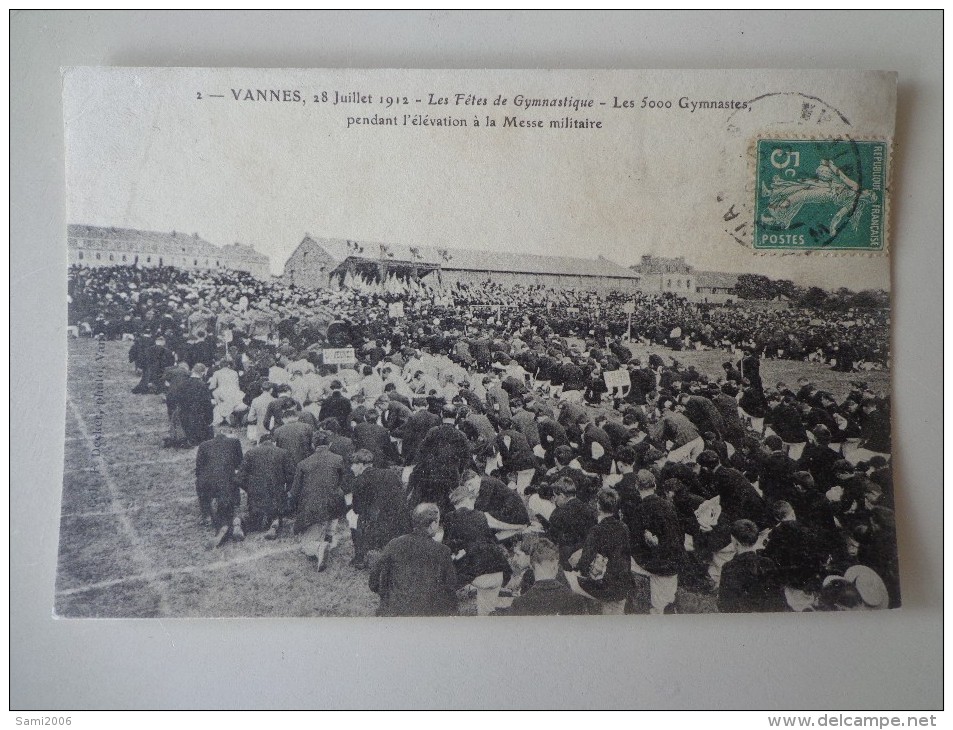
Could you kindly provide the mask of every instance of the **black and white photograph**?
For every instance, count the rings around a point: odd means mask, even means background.
[[[69,618],[618,615],[882,610],[901,606],[891,448],[889,210],[897,76],[886,72],[732,71],[665,72],[397,71],[73,68],[63,74],[67,176],[68,362],[64,476],[54,611]]]
[[[925,727],[941,724],[943,701],[943,308],[943,12],[858,10],[422,11],[10,11],[10,277],[9,702],[13,725],[128,725],[130,711],[175,710],[178,725],[255,722],[244,710],[490,710],[477,722],[514,721],[513,710],[548,710],[544,723],[574,722],[560,710],[648,710],[664,723],[701,710],[712,727]]]

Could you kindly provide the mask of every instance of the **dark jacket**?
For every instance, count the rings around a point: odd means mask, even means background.
[[[550,516],[547,532],[559,549],[561,563],[565,569],[569,568],[569,557],[582,548],[589,534],[597,523],[597,514],[595,508],[583,502],[576,498],[572,498],[565,504],[554,509]]]
[[[430,430],[441,423],[440,416],[425,410],[421,410],[413,413],[399,431],[399,435],[403,439],[402,450],[405,465],[416,461],[420,445]]]
[[[827,445],[808,443],[805,447],[800,459],[797,463],[797,468],[809,471],[814,478],[817,489],[825,492],[835,484],[836,476],[833,471],[833,464],[842,458],[840,454]]]
[[[661,576],[677,575],[684,558],[684,533],[674,506],[663,498],[653,493],[641,499],[631,515],[627,524],[631,538],[632,556],[638,565],[653,574]],[[646,531],[651,533],[657,540],[657,544],[650,543],[645,536]]]
[[[862,424],[860,447],[872,451],[882,453],[889,453],[891,449],[891,432],[889,416],[881,410],[877,409],[865,415]]]
[[[511,568],[503,550],[496,542],[495,536],[488,526],[485,513],[463,507],[443,516],[444,535],[443,542],[455,556],[460,550],[465,553],[454,560],[458,587],[472,582],[477,576],[503,572],[505,585],[511,576]]]
[[[502,461],[503,469],[510,473],[535,468],[536,464],[536,458],[525,436],[518,431],[510,429],[500,432],[496,441]],[[507,446],[506,440],[510,440]]]
[[[607,517],[592,528],[585,541],[580,559],[576,567],[582,576],[579,581],[580,587],[593,597],[605,601],[619,601],[625,599],[632,585],[630,539],[628,528],[617,517]],[[589,578],[590,568],[597,555],[601,555],[609,560],[604,577],[600,579]]]
[[[568,445],[569,441],[565,429],[561,425],[554,420],[548,417],[542,419],[537,423],[537,427],[540,438],[540,444],[547,453],[552,453],[559,445]]]
[[[292,456],[286,451],[270,443],[266,443],[251,448],[246,452],[236,477],[237,484],[245,490],[248,496],[248,504],[249,510],[276,516],[282,508],[286,494],[294,478],[296,466]]]
[[[220,503],[226,503],[234,507],[238,505],[240,497],[239,490],[235,483],[235,473],[241,464],[243,456],[241,445],[238,439],[219,434],[212,439],[205,441],[200,444],[196,453],[196,489],[200,497],[217,498]]]
[[[380,558],[370,572],[369,588],[380,596],[379,616],[426,616],[453,615],[457,613],[456,588],[457,582],[450,549],[445,545],[436,542],[427,535],[411,534],[393,539],[385,548]]]
[[[540,440],[540,435],[534,414],[522,408],[513,413],[512,420],[515,427],[526,439],[528,445],[531,450],[542,442]]]
[[[788,499],[796,465],[787,455],[780,451],[776,451],[766,455],[761,461],[759,469],[759,484],[765,499],[769,504],[780,499]],[[835,456],[834,452],[829,452]]]
[[[740,417],[738,410],[738,403],[736,399],[726,394],[722,393],[711,398],[713,403],[720,413],[724,427],[723,435],[726,440],[732,443],[745,434],[745,429]]]
[[[342,395],[340,391],[333,391],[329,397],[322,404],[319,413],[319,420],[322,421],[330,417],[334,417],[339,421],[341,428],[346,431],[350,430],[349,420],[352,409],[350,401]]]
[[[312,455],[298,463],[291,490],[292,500],[296,507],[294,532],[298,535],[313,525],[323,523],[332,519],[342,517],[346,511],[343,492],[341,488],[345,468],[341,457],[331,452],[328,446],[320,446]]]
[[[449,494],[459,483],[460,476],[470,461],[470,449],[468,440],[462,432],[450,424],[441,424],[431,429],[420,445],[416,467],[411,474],[409,486],[412,491],[415,503],[434,502],[445,512],[449,509]]]
[[[399,469],[371,467],[353,479],[352,487],[352,509],[359,516],[358,527],[365,550],[382,550],[390,540],[410,532],[410,515]]]
[[[355,450],[366,449],[374,453],[374,467],[384,468],[399,462],[399,455],[388,431],[385,427],[378,424],[365,422],[356,425],[353,434]]]
[[[756,552],[747,552],[736,556],[723,567],[717,603],[719,612],[723,613],[736,612],[767,612],[783,610],[784,604],[783,589],[778,579],[777,567],[773,561]]]
[[[764,500],[740,471],[729,467],[718,466],[712,476],[713,484],[716,492],[721,497],[720,502],[723,514],[728,524],[740,519],[748,519],[754,521],[760,530],[775,524],[775,520]]]
[[[168,393],[167,398],[171,410],[177,414],[187,438],[190,442],[197,444],[211,437],[213,415],[212,396],[206,384],[198,378],[190,377],[177,384],[175,388]]]
[[[664,413],[658,423],[649,427],[649,434],[652,439],[658,442],[664,443],[668,440],[672,442],[671,450],[679,448],[698,438],[700,434],[695,425],[682,413],[669,411]]]
[[[274,432],[275,443],[279,447],[291,453],[296,465],[312,454],[312,439],[315,431],[313,427],[300,421],[282,424]]]
[[[798,410],[793,406],[782,403],[767,413],[765,421],[777,434],[784,443],[798,443],[807,441],[806,432]]]
[[[685,408],[685,413],[701,433],[713,432],[719,435],[724,435],[725,423],[720,411],[711,400],[703,396],[693,395],[686,399]]]
[[[480,490],[475,502],[474,509],[488,514],[501,521],[510,524],[527,525],[530,521],[529,516],[524,503],[519,494],[509,488],[501,481],[493,477],[485,476],[481,480]]]

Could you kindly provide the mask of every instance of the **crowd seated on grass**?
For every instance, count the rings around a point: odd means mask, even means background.
[[[79,334],[130,341],[129,361],[141,377],[133,392],[165,398],[170,424],[167,448],[195,448],[198,503],[216,548],[249,538],[298,540],[314,571],[334,558],[344,523],[350,528],[354,570],[366,570],[383,615],[452,615],[473,597],[479,614],[672,612],[682,610],[686,594],[709,596],[719,611],[863,610],[898,606],[899,596],[890,459],[889,400],[857,379],[846,396],[824,391],[804,377],[793,383],[765,383],[760,368],[766,357],[810,361],[848,372],[883,367],[888,357],[886,312],[839,314],[694,304],[668,294],[603,294],[494,284],[443,286],[412,281],[349,281],[334,289],[307,289],[236,272],[190,272],[169,268],[72,268],[69,273],[70,323]],[[702,372],[679,361],[682,351],[720,349],[725,359],[719,372]],[[354,363],[331,364],[327,352],[354,348]],[[635,344],[657,350],[642,359],[632,353]]]

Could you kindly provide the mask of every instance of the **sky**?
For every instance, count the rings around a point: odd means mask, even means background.
[[[828,288],[889,288],[889,261],[881,256],[759,255],[733,240],[728,229],[752,216],[750,139],[757,133],[801,128],[804,98],[820,98],[811,130],[841,131],[847,117],[853,127],[886,136],[893,132],[894,92],[888,80],[869,74],[750,72],[373,72],[216,69],[81,69],[67,73],[64,86],[68,221],[74,223],[196,233],[215,244],[246,243],[269,256],[275,274],[306,233],[318,237],[610,259],[628,267],[645,254],[682,257],[699,269],[758,273]],[[753,99],[778,89],[806,89],[767,96],[744,112],[679,110],[678,99]],[[348,125],[348,120],[406,116],[466,119],[466,127]],[[572,118],[602,121],[602,129],[501,128],[506,116],[526,120]],[[513,107],[517,93],[532,98],[574,97],[594,100],[594,108],[546,110]],[[301,101],[242,101],[244,88],[298,92]],[[374,103],[321,103],[323,93],[370,97]],[[643,98],[673,101],[672,109],[639,109]],[[486,106],[455,105],[456,93],[487,99]],[[384,95],[409,101],[389,108],[377,101]],[[499,123],[495,128],[472,126],[489,115]],[[429,95],[450,100],[448,105],[428,105]],[[507,108],[491,104],[497,96],[509,99]],[[723,218],[732,211],[741,214],[729,224]]]

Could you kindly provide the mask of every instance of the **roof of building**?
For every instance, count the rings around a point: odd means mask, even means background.
[[[631,266],[629,268],[640,273],[650,274],[671,273],[693,273],[693,269],[691,265],[686,262],[684,257],[676,257],[672,258],[649,255],[643,255],[639,263]]]
[[[305,245],[309,241],[321,247],[335,260],[342,261],[350,257],[375,261],[384,260],[403,263],[436,266],[449,270],[482,271],[492,272],[613,277],[631,279],[639,278],[638,274],[603,257],[595,259],[512,253],[492,251],[376,243],[306,236],[301,245]]]
[[[67,228],[68,239],[90,239],[94,241],[113,242],[130,246],[148,246],[171,253],[195,255],[219,256],[238,253],[247,258],[257,257],[266,262],[269,258],[250,246],[236,243],[229,246],[219,247],[200,237],[197,233],[190,235],[175,231],[163,232],[114,227],[106,227],[75,224],[69,224]]]
[[[695,271],[695,287],[699,287],[729,289],[735,289],[737,285],[739,274],[727,272],[707,271]]]

